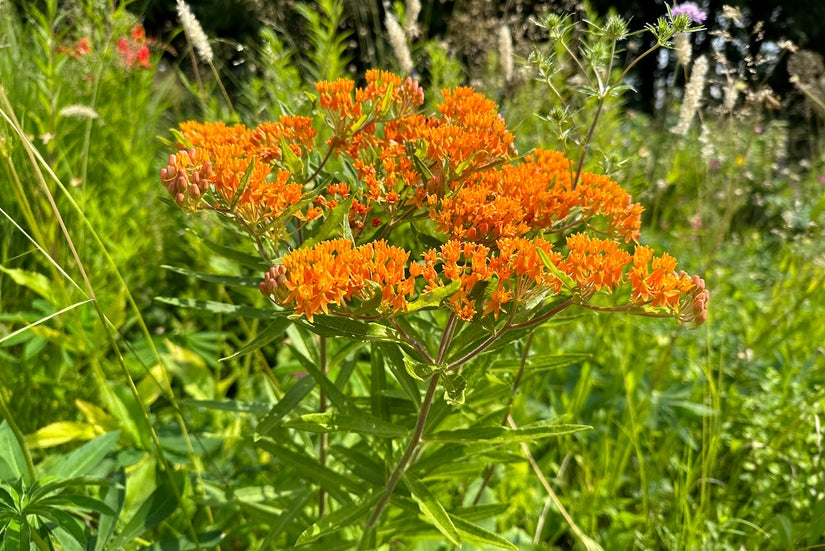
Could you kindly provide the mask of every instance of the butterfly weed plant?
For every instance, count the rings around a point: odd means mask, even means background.
[[[314,108],[309,116],[286,115],[255,127],[186,121],[174,132],[177,149],[159,175],[173,202],[185,213],[212,213],[252,241],[258,258],[245,257],[247,265],[260,266],[259,290],[272,306],[265,310],[242,307],[272,321],[241,353],[251,352],[286,335],[286,342],[309,376],[297,378],[256,428],[257,446],[306,485],[318,489],[317,505],[310,514],[306,493],[299,494],[266,542],[297,546],[336,545],[364,548],[435,535],[459,546],[463,542],[517,549],[510,541],[472,522],[503,512],[507,505],[464,501],[468,481],[483,477],[483,466],[508,459],[507,444],[532,441],[587,428],[548,420],[518,427],[508,413],[521,373],[508,385],[494,375],[483,355],[528,338],[543,324],[559,324],[578,311],[589,310],[671,318],[691,330],[706,321],[708,293],[701,278],[676,269],[676,258],[639,244],[642,206],[608,176],[585,171],[582,162],[599,114],[581,142],[581,155],[572,160],[562,152],[538,149],[521,156],[495,102],[468,87],[444,89],[435,113],[423,113],[424,91],[414,79],[370,69],[361,87],[349,78],[318,82],[308,98]],[[613,47],[603,78],[596,71],[590,90],[597,103],[621,88],[612,78]],[[688,20],[678,17],[651,28],[663,44]],[[603,34],[614,43],[626,35],[625,25],[613,20]],[[222,304],[172,300],[178,304],[230,312]],[[470,475],[464,465],[482,467]]]

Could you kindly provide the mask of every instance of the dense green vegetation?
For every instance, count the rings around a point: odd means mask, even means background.
[[[175,147],[170,129],[189,119],[254,125],[287,114],[312,114],[314,81],[348,76],[353,61],[404,74],[406,62],[389,41],[384,11],[370,8],[354,16],[333,0],[295,3],[287,25],[264,26],[239,49],[210,36],[214,57],[205,56],[190,33],[147,38],[129,3],[39,1],[0,4],[0,426],[0,534],[3,549],[99,549],[292,548],[309,525],[300,550],[354,548],[381,487],[404,449],[392,427],[413,427],[420,385],[399,366],[389,347],[339,339],[322,341],[301,326],[273,322],[257,285],[263,270],[250,266],[256,248],[237,228],[199,213],[186,217],[169,199],[157,176]],[[822,427],[825,373],[824,143],[825,100],[821,56],[772,43],[756,58],[705,58],[710,66],[701,87],[695,79],[698,55],[662,48],[656,105],[647,114],[625,107],[631,89],[589,90],[572,55],[619,83],[634,56],[636,35],[617,34],[619,51],[610,51],[610,19],[590,12],[542,22],[474,17],[486,40],[454,23],[436,40],[415,27],[442,27],[430,8],[409,19],[410,3],[392,6],[426,95],[422,112],[432,113],[443,88],[467,84],[497,101],[522,155],[537,147],[556,149],[618,182],[644,205],[642,243],[679,257],[679,267],[703,277],[711,294],[708,322],[691,332],[668,320],[583,310],[467,364],[463,374],[469,383],[464,405],[436,397],[430,417],[432,431],[483,426],[497,429],[513,392],[511,417],[519,427],[538,422],[571,425],[570,432],[547,430],[456,446],[431,447],[398,490],[374,538],[383,548],[452,549],[441,513],[448,510],[466,549],[514,546],[520,549],[810,549],[825,546],[825,472]],[[301,415],[327,409],[340,413],[362,411],[394,423],[391,427],[338,424],[323,438]],[[747,52],[735,10],[703,23],[702,42],[716,35],[729,52]],[[779,97],[763,83],[780,58],[787,58],[795,96]],[[270,340],[247,355],[237,352],[263,338]],[[316,464],[319,444],[327,457]]]

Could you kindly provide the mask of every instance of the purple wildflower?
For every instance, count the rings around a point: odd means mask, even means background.
[[[707,17],[707,13],[700,8],[695,2],[686,2],[673,7],[671,11],[671,16],[675,18],[678,14],[685,14],[693,22],[699,24],[703,23]]]

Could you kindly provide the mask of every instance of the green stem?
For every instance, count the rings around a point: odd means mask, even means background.
[[[420,408],[415,428],[403,456],[387,481],[383,495],[376,506],[358,543],[357,549],[361,549],[364,542],[364,536],[373,530],[383,511],[389,502],[392,494],[405,469],[413,456],[422,436],[426,421],[439,380],[439,373],[435,373],[431,378],[425,397]]]
[[[32,483],[37,480],[37,476],[33,461],[24,435],[17,425],[5,399],[5,387],[0,386],[0,414],[8,424],[18,444],[23,453],[29,475]]]
[[[319,356],[320,370],[325,377],[328,372],[327,349],[327,338],[322,336],[319,345]],[[319,437],[319,462],[322,467],[326,465],[326,460],[328,440],[328,433],[321,433]],[[318,517],[320,519],[324,516],[326,507],[326,494],[322,486],[318,492],[318,508],[319,512]],[[323,414],[326,410],[326,394],[321,387],[319,401],[319,412]]]

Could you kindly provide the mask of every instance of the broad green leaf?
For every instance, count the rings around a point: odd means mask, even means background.
[[[196,543],[187,536],[182,536],[172,539],[168,539],[155,543],[150,547],[142,548],[151,551],[185,551],[211,549],[218,547],[225,537],[225,533],[219,530],[197,534],[198,543]]]
[[[405,428],[369,415],[347,415],[327,412],[305,414],[285,423],[285,427],[319,433],[334,432],[352,432],[392,438],[405,436],[408,432]]]
[[[8,424],[4,420],[0,425],[0,457],[3,461],[0,464],[0,480],[13,480],[21,478],[26,485],[31,484],[33,481],[27,468],[24,453]]]
[[[454,515],[449,515],[462,539],[466,542],[481,546],[484,545],[491,545],[500,548],[518,551],[518,547],[502,537],[462,518]]]
[[[115,446],[120,435],[120,431],[114,431],[98,437],[75,450],[65,455],[49,469],[44,471],[44,475],[53,475],[65,478],[71,478],[89,474]]]
[[[310,248],[320,242],[333,236],[336,231],[340,227],[345,216],[348,216],[349,211],[352,201],[352,196],[349,199],[339,204],[328,213],[325,220],[318,228],[314,236],[304,241],[300,248]]]
[[[274,320],[262,330],[258,332],[254,338],[241,349],[229,356],[220,359],[221,362],[226,361],[249,354],[259,349],[282,336],[287,327],[291,323],[286,317],[279,317]]]
[[[168,481],[164,481],[165,483],[158,487],[140,507],[116,538],[112,540],[106,549],[115,550],[126,545],[142,534],[152,529],[172,514],[177,507],[177,499]]]
[[[213,301],[189,299],[181,299],[173,297],[155,297],[156,301],[162,303],[178,307],[194,309],[208,312],[214,314],[218,314],[235,317],[239,317],[268,319],[280,316],[286,316],[289,312],[282,312],[271,309],[260,308],[224,303]]]
[[[8,275],[17,285],[29,288],[52,304],[56,304],[52,282],[44,275],[40,273],[18,269],[10,269],[0,264],[0,271]]]
[[[85,441],[93,439],[97,434],[93,426],[85,422],[71,421],[59,421],[40,428],[34,433],[26,436],[27,445],[31,448],[48,448],[80,440]]]
[[[241,413],[263,414],[270,410],[270,404],[262,402],[243,402],[235,400],[204,400],[182,399],[177,402],[187,406],[200,408]]]
[[[365,487],[351,478],[319,464],[316,459],[304,453],[295,452],[277,444],[271,438],[262,438],[255,444],[290,466],[301,476],[312,483],[321,486],[335,499],[344,504],[352,503],[347,491],[351,492],[357,495],[363,495]]]
[[[334,512],[327,515],[322,518],[317,522],[306,529],[297,539],[296,545],[300,545],[314,541],[329,534],[336,533],[342,529],[353,525],[359,520],[373,510],[384,493],[379,491],[368,495],[364,498],[360,504],[354,507],[348,506],[340,508]]]
[[[296,382],[284,395],[281,399],[258,424],[255,431],[257,435],[265,435],[278,424],[281,419],[298,405],[305,396],[311,392],[315,385],[315,380],[311,377],[304,377]]]
[[[414,312],[421,309],[428,308],[438,308],[444,300],[452,296],[460,288],[460,281],[456,280],[445,286],[437,288],[427,292],[422,293],[416,300],[408,304],[407,313]]]
[[[432,524],[454,545],[461,546],[461,540],[457,530],[449,515],[431,492],[420,480],[410,473],[406,472],[402,472],[402,477],[407,487],[410,491],[414,499],[418,504],[421,511],[427,519]]]
[[[515,429],[499,426],[479,427],[442,431],[426,437],[430,441],[468,443],[472,442],[493,443],[526,442],[538,440],[550,437],[592,429],[592,427],[587,425],[557,424],[546,421],[541,421]]]
[[[250,162],[245,171],[234,194],[231,202],[229,206],[229,210],[234,212],[237,204],[243,194],[253,172],[255,164],[255,158],[253,157]]]
[[[160,267],[169,271],[183,275],[196,278],[200,280],[215,284],[242,287],[258,287],[263,278],[219,275],[199,272],[194,271],[179,267],[167,265],[161,265]]]

